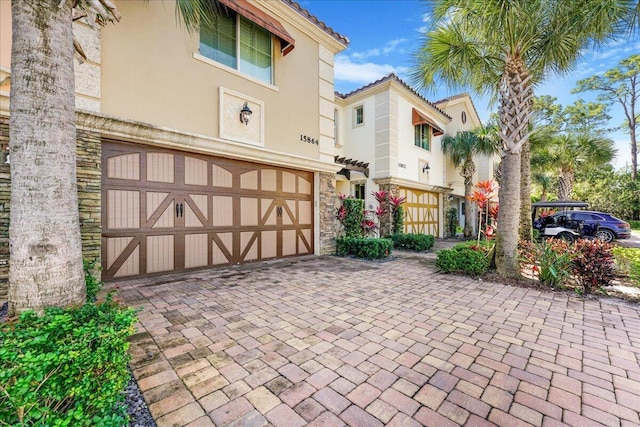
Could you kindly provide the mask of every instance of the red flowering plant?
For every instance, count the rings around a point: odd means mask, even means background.
[[[404,230],[404,210],[402,205],[407,199],[403,196],[399,197],[391,196],[390,195],[389,200],[391,206],[392,214],[392,234],[401,234]]]
[[[478,220],[478,244],[479,244],[482,233],[488,238],[495,235],[495,226],[490,223],[491,219],[497,220],[497,215],[499,207],[497,203],[493,203],[492,200],[497,189],[495,183],[491,180],[478,182],[475,186],[475,188],[470,198],[470,200],[475,203],[480,214]]]

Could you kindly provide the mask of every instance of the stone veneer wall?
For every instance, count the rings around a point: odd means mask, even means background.
[[[83,256],[85,260],[96,261],[96,266],[100,266],[101,250],[101,142],[99,134],[81,130],[77,130],[77,176],[79,207]],[[10,181],[10,167],[3,162],[0,166],[0,301],[6,300],[8,293],[9,227]],[[5,151],[9,141],[9,118],[2,116],[0,120],[0,150]]]
[[[320,255],[335,254],[336,222],[335,216],[336,206],[336,192],[335,173],[320,172],[319,181],[320,188],[319,189],[320,229]]]

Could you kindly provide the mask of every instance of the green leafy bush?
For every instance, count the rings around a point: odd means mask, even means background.
[[[609,285],[615,276],[614,258],[612,252],[613,245],[608,243],[603,242],[597,239],[593,240],[579,239],[573,245],[571,249],[574,254],[571,261],[573,274],[585,293],[589,294],[600,287]]]
[[[92,273],[97,269],[96,265],[96,261],[90,261],[84,260],[83,265],[85,274],[86,292],[86,301],[89,303],[96,302],[98,294],[102,288],[103,282],[97,279],[97,277]]]
[[[631,229],[636,230],[640,230],[640,220],[628,220],[628,221],[630,225]]]
[[[570,278],[572,269],[572,260],[575,256],[571,246],[567,242],[557,239],[544,239],[540,242],[521,242],[520,247],[521,260],[526,264],[531,265],[531,269],[533,273],[539,280],[543,284],[555,287],[563,284]]]
[[[457,229],[459,226],[458,210],[454,207],[450,207],[446,212],[446,225],[447,237],[455,237]]]
[[[476,242],[470,242],[457,245],[450,249],[441,250],[437,252],[436,266],[445,273],[454,272],[459,272],[471,275],[479,275],[483,274],[488,270],[489,262],[488,252],[482,247],[477,245]]]
[[[127,351],[129,345],[127,339],[133,332],[136,319],[135,311],[124,307],[109,295],[104,302],[86,304],[76,309],[48,308],[41,317],[30,311],[24,312],[19,319],[0,324],[0,419],[3,425],[38,426],[91,426],[120,427],[126,424],[126,408],[122,405],[124,389],[130,377],[127,368],[129,358]]]
[[[343,224],[344,230],[344,236],[356,238],[363,236],[362,222],[364,221],[364,200],[352,198],[345,198],[342,203],[346,211]]]
[[[381,259],[387,257],[391,252],[393,247],[393,243],[390,239],[382,238],[361,238],[346,237],[337,239],[336,244],[336,253],[340,256],[351,256],[368,259]]]
[[[615,261],[618,266],[619,270],[622,274],[628,275],[634,284],[640,287],[640,248],[631,248],[615,247],[612,251]]]
[[[388,237],[393,241],[394,248],[399,248],[416,251],[425,251],[433,247],[435,241],[434,236],[430,235],[420,234],[395,234]]]

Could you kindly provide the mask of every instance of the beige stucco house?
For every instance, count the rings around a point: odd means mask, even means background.
[[[305,254],[321,254],[333,251],[335,178],[340,166],[335,165],[333,56],[347,47],[348,39],[339,35],[291,0],[271,1],[219,0],[226,7],[214,27],[190,33],[177,21],[171,0],[149,2],[120,0],[115,2],[123,18],[118,24],[105,26],[99,34],[83,24],[75,24],[75,32],[89,60],[76,66],[78,180],[84,255],[100,261],[104,278],[133,277]],[[0,283],[7,278],[9,201],[8,127],[11,26],[10,1],[1,1],[0,6],[0,100],[0,149],[3,154],[0,180]]]
[[[379,190],[389,191],[395,195],[405,197],[405,231],[411,233],[423,233],[444,237],[444,211],[451,206],[456,207],[461,212],[464,201],[464,182],[449,158],[443,154],[441,143],[444,134],[454,135],[458,132],[479,127],[481,123],[471,98],[465,94],[452,97],[433,103],[427,100],[394,74],[390,74],[377,81],[344,95],[336,93],[336,161],[343,165],[336,184],[338,192],[364,199],[366,209],[375,210],[377,203],[372,193]],[[491,160],[478,155],[477,170],[474,181],[491,178],[493,172],[488,170]],[[462,225],[464,218],[461,213],[460,220]]]

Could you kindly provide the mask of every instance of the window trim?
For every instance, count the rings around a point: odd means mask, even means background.
[[[361,105],[354,106],[353,109],[353,127],[357,127],[364,126],[365,122],[364,115],[364,104],[359,104]],[[360,109],[362,112],[362,121],[361,123],[357,123],[357,115],[358,117],[357,111]]]

